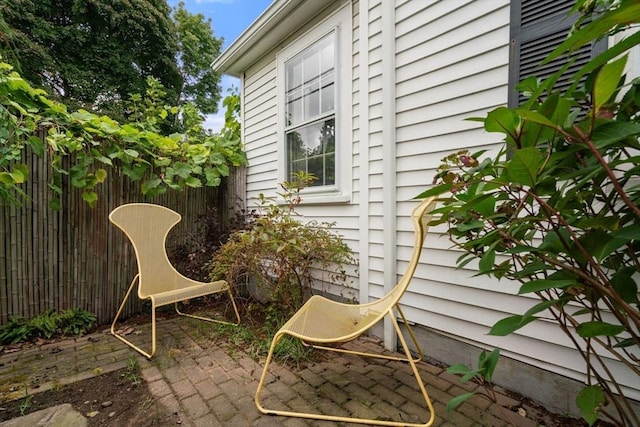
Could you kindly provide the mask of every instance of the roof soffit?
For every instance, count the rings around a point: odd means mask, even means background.
[[[214,70],[221,73],[240,77],[247,68],[320,13],[338,2],[338,0],[275,0],[211,65]]]

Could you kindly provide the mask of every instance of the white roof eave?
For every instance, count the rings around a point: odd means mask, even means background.
[[[253,63],[318,13],[336,0],[274,0],[271,4],[219,57],[215,59],[211,66],[218,73],[239,77]]]

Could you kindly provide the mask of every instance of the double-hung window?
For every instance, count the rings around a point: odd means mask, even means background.
[[[278,177],[281,182],[288,180],[297,172],[312,173],[316,178],[305,191],[304,200],[310,202],[324,202],[347,201],[349,197],[349,181],[347,177],[350,164],[351,143],[349,139],[351,122],[349,67],[350,35],[350,7],[343,7],[301,36],[278,54],[277,66],[280,113],[279,118],[279,152]]]
[[[286,123],[285,128],[286,150],[286,171],[288,176],[300,171],[311,173],[317,178],[310,186],[333,186],[336,182],[335,170],[336,158],[335,148],[336,82],[335,63],[336,48],[335,31],[327,35],[292,58],[285,62]]]

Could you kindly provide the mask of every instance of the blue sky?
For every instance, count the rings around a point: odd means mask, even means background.
[[[185,4],[185,9],[193,14],[201,13],[206,18],[210,18],[215,37],[224,37],[224,50],[271,4],[272,0],[182,0]],[[216,132],[220,129],[224,121],[224,115],[221,105],[218,114],[206,118],[205,126]],[[233,86],[239,87],[239,80],[228,76],[222,76],[222,95],[225,96],[229,87]],[[168,0],[169,7],[177,7],[180,0]]]

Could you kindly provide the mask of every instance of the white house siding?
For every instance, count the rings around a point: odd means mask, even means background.
[[[468,148],[472,150],[496,143],[496,137],[485,132],[479,123],[465,120],[470,117],[484,116],[488,111],[507,102],[509,43],[509,1],[431,1],[396,1],[396,102],[398,232],[398,270],[402,271],[411,253],[411,223],[407,215],[413,202],[406,202],[430,185],[442,158],[454,151]],[[488,280],[468,279],[472,271],[454,269],[458,254],[450,250],[450,243],[440,230],[432,229],[427,239],[425,251],[414,281],[403,301],[410,319],[417,323],[477,343],[496,345],[486,337],[487,327],[502,316],[494,308],[507,306],[517,310],[510,298],[521,299],[502,293]]]
[[[247,171],[247,206],[250,207],[255,204],[255,200],[260,193],[272,195],[277,185],[277,147],[276,143],[277,115],[276,67],[275,62],[275,55],[270,60],[266,59],[256,64],[245,73],[243,80],[243,137],[249,164]]]
[[[398,271],[402,272],[411,253],[412,229],[407,214],[414,202],[405,202],[425,189],[434,175],[442,157],[461,149],[495,148],[496,136],[485,133],[477,122],[464,121],[468,118],[483,116],[490,110],[507,103],[509,44],[509,1],[435,0],[397,0],[395,9],[396,57],[396,133],[397,141]],[[459,270],[454,268],[460,253],[451,250],[449,241],[439,228],[429,234],[424,254],[413,283],[403,301],[409,320],[482,347],[501,347],[503,355],[578,380],[584,380],[584,367],[568,338],[551,322],[535,322],[508,337],[493,337],[486,335],[490,327],[498,320],[512,314],[521,314],[538,301],[530,298],[515,296],[518,284],[500,283],[485,277],[475,277],[471,266]],[[640,397],[638,378],[633,375],[620,375],[621,383],[631,387],[630,396]],[[622,372],[626,369],[621,364],[611,363],[611,370]],[[375,297],[381,296],[380,288],[372,287]]]

